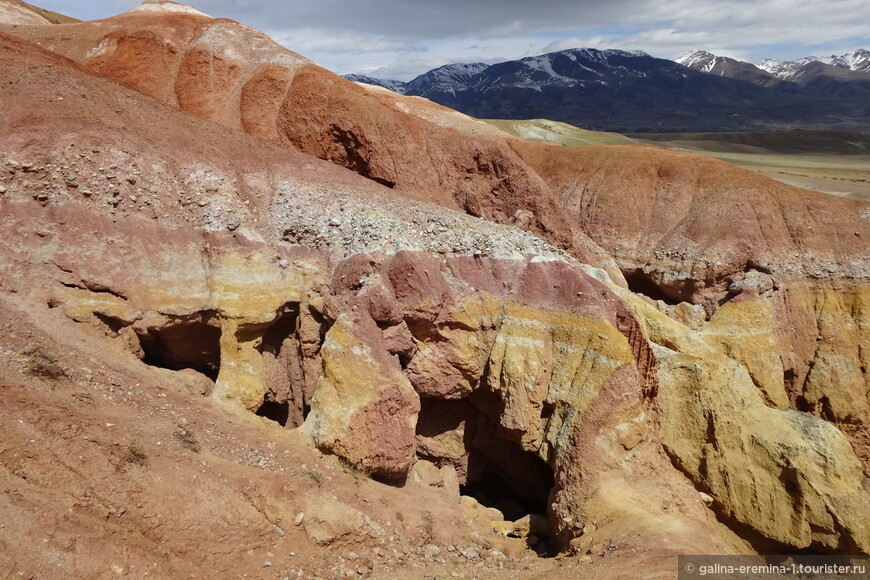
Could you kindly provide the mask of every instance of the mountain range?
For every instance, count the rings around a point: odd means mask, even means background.
[[[859,49],[850,54],[834,55],[826,57],[809,56],[793,61],[778,61],[774,59],[766,59],[756,66],[784,80],[793,80],[802,76],[800,71],[808,67],[814,67],[814,62],[840,69],[856,72],[870,73],[870,51],[863,49]]]
[[[361,75],[347,75],[346,79],[381,86],[405,95],[421,96],[476,117],[517,119],[526,118],[546,118],[598,130],[626,132],[821,129],[870,131],[870,52],[862,49],[850,54],[820,58],[812,57],[786,62],[766,60],[756,65],[702,51],[692,51],[674,61],[653,57],[641,51],[582,49],[567,50],[490,65],[483,63],[449,64],[429,71],[408,82],[377,79]]]

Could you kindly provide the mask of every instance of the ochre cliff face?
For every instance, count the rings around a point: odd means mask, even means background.
[[[0,290],[36,311],[59,311],[85,329],[109,337],[132,365],[167,368],[192,393],[250,412],[282,414],[286,428],[360,472],[395,484],[427,480],[456,505],[457,492],[496,478],[509,491],[502,513],[474,512],[500,530],[512,502],[533,505],[545,512],[552,546],[584,554],[616,540],[627,550],[657,544],[675,553],[745,553],[753,551],[867,552],[870,546],[868,362],[870,341],[867,271],[870,206],[785,187],[720,163],[648,148],[561,149],[508,140],[448,111],[347,83],[237,23],[191,15],[134,13],[94,24],[64,25],[58,38],[42,27],[17,31],[79,64],[11,36],[0,35],[0,66],[11,83],[0,85],[0,227]],[[308,515],[305,524],[319,543],[324,522]],[[51,89],[51,107],[30,108]]]
[[[635,297],[624,294],[641,323],[658,359],[662,443],[679,468],[715,499],[717,512],[753,529],[756,546],[785,546],[791,549],[807,548],[866,552],[869,536],[864,516],[855,519],[852,505],[867,505],[861,461],[846,435],[830,423],[790,408],[781,374],[764,372],[778,361],[754,357],[776,336],[762,300],[754,299],[732,301],[718,311],[700,332],[691,332]],[[823,450],[828,459],[822,464],[814,461]],[[727,343],[740,344],[741,350],[733,351]]]
[[[757,348],[773,339],[773,328],[740,326],[736,321],[765,316],[757,301],[736,301],[720,309],[701,332],[690,331],[626,292],[599,283],[579,268],[560,261],[503,262],[460,257],[442,262],[424,254],[360,255],[331,266],[328,256],[290,251],[285,268],[276,265],[270,248],[257,243],[241,249],[222,233],[203,238],[182,233],[170,236],[139,223],[129,229],[58,206],[71,220],[46,244],[28,250],[57,265],[58,281],[38,284],[49,303],[81,322],[111,321],[119,338],[154,364],[159,355],[143,353],[149,338],[201,322],[205,313],[218,332],[219,367],[213,394],[256,410],[268,398],[292,408],[317,446],[378,477],[404,478],[419,453],[453,467],[462,485],[475,479],[469,464],[486,460],[510,473],[511,465],[529,463],[512,484],[530,497],[549,497],[552,518],[565,546],[576,537],[585,546],[598,537],[589,521],[609,533],[607,525],[654,527],[661,517],[656,494],[686,495],[665,456],[658,451],[658,425],[663,445],[678,467],[717,502],[716,510],[744,524],[777,546],[834,550],[866,549],[867,533],[853,506],[863,505],[861,465],[843,434],[819,419],[792,411],[770,409],[763,395],[781,401],[786,391]],[[277,344],[296,359],[283,367],[284,379],[296,369],[315,368],[311,394],[278,393],[279,375],[265,373],[268,346]],[[432,433],[436,401],[465,417],[461,433],[453,440],[450,429]],[[122,246],[77,250],[81,224],[126,243]],[[5,213],[5,230],[20,233],[43,209]],[[700,514],[667,516],[694,530],[717,525]],[[627,300],[642,331],[628,336],[617,328],[626,308]],[[642,376],[658,358],[653,400],[645,396]],[[154,236],[164,236],[164,250],[156,264],[143,249]],[[598,505],[613,488],[624,490],[627,503]],[[765,446],[752,470],[741,468],[760,441]],[[306,355],[302,328],[321,327]],[[634,354],[646,335],[656,356]],[[723,475],[734,470],[751,478],[743,484]],[[652,471],[662,479],[641,484],[636,479]],[[790,518],[779,517],[786,504],[794,506]],[[796,485],[803,503],[790,502]],[[122,268],[113,257],[119,250],[125,257]],[[13,235],[7,247],[22,247]],[[24,256],[19,261],[36,262],[36,256]],[[295,324],[283,326],[289,312]],[[443,276],[457,276],[450,285]]]
[[[282,250],[217,232],[203,237],[185,229],[172,234],[133,217],[129,225],[113,223],[110,218],[82,214],[76,203],[51,205],[70,219],[40,244],[26,245],[22,237],[53,214],[33,200],[6,201],[3,226],[14,234],[4,241],[5,270],[42,261],[49,266],[19,274],[17,283],[32,285],[31,298],[51,305],[80,323],[105,328],[132,356],[165,368],[194,368],[215,380],[212,388],[201,374],[201,391],[256,411],[266,402],[288,407],[288,427],[299,426],[318,448],[337,455],[374,477],[404,481],[420,456],[443,464],[459,485],[473,484],[486,472],[498,471],[519,496],[548,505],[562,547],[583,534],[585,521],[605,522],[610,517],[655,529],[659,493],[685,497],[691,495],[658,447],[632,343],[616,326],[623,301],[577,266],[560,261],[474,259],[468,256],[436,260],[426,254],[358,255],[335,263],[327,254]],[[588,508],[586,499],[596,497],[604,481],[630,489],[637,511],[620,515]],[[692,530],[713,529],[720,549],[739,549],[740,544],[708,514],[694,506],[688,514],[673,517]],[[666,476],[652,484],[638,485],[633,461],[642,461],[644,473],[660,472]],[[118,242],[79,250],[78,240],[89,237],[80,228]],[[442,421],[440,406],[462,417],[460,435]],[[144,250],[155,237],[163,240],[159,257]],[[485,278],[493,284],[489,289],[471,288]],[[597,537],[589,527],[584,534],[588,543]],[[284,363],[268,371],[276,358]]]

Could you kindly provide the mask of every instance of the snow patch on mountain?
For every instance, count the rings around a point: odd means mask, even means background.
[[[870,51],[863,49],[859,49],[850,54],[838,55],[832,55],[816,59],[823,63],[854,71],[863,72],[870,72]]]
[[[570,49],[563,52],[572,52],[585,59],[595,61],[610,66],[609,59],[615,57],[632,58],[649,57],[647,53],[638,50],[632,51],[627,51],[616,49],[609,49],[601,50],[589,48],[582,48],[580,49]]]
[[[405,94],[419,95],[431,92],[441,92],[455,95],[458,91],[466,89],[469,85],[469,81],[476,75],[489,67],[487,63],[457,63],[443,66],[432,70],[408,82],[405,88]]]
[[[797,61],[787,61],[783,62],[773,59],[766,59],[755,65],[760,69],[765,71],[783,80],[792,80],[798,74],[799,70],[805,63],[800,63]]]
[[[561,75],[553,69],[553,54],[532,57],[528,57],[518,61],[524,67],[516,72],[515,79],[509,85],[522,88],[528,88],[541,92],[544,85],[552,85],[567,86],[576,84],[576,80]]]

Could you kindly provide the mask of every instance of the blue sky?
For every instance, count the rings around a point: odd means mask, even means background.
[[[867,14],[867,0],[635,0],[438,0],[303,0],[191,0],[190,5],[213,16],[230,18],[268,33],[281,44],[340,74],[355,72],[405,81],[434,67],[453,62],[499,62],[574,47],[613,48],[644,51],[654,56],[673,59],[695,48],[756,63],[765,58],[794,59],[809,55],[826,56],[870,47],[870,18]],[[137,0],[31,0],[39,6],[82,19],[94,19],[114,15],[138,5]]]

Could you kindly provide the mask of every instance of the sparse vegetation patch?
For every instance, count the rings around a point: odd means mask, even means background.
[[[26,372],[31,375],[51,380],[57,380],[67,376],[67,371],[60,365],[57,357],[41,345],[30,345],[22,352],[27,359]]]

